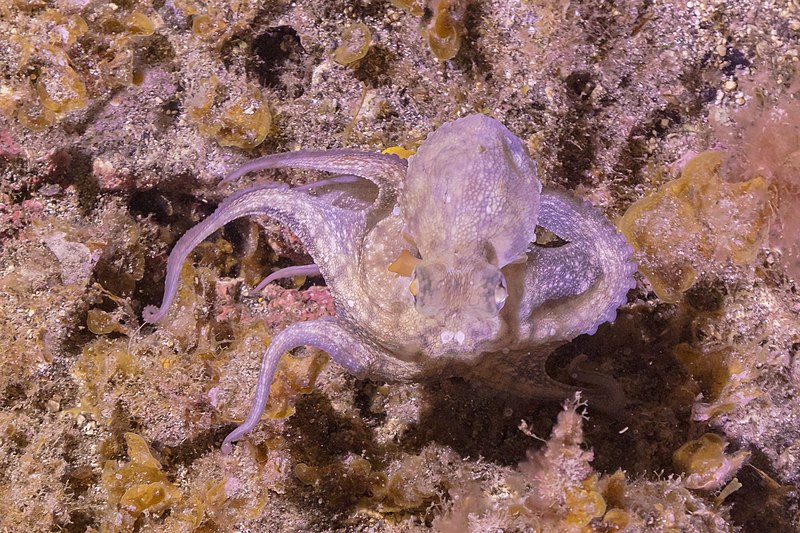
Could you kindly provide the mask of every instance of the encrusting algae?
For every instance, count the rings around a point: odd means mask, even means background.
[[[203,135],[216,139],[220,146],[231,146],[246,149],[254,148],[263,142],[270,130],[272,122],[272,115],[267,101],[261,90],[256,84],[248,83],[243,88],[229,87],[221,84],[218,76],[211,76],[201,82],[199,90],[187,102],[187,114]]]
[[[791,79],[798,53],[781,28],[798,29],[781,2],[762,1],[757,19],[743,18],[751,3],[657,3],[616,2],[611,13],[602,2],[476,2],[469,0],[390,0],[386,2],[9,0],[0,5],[0,361],[0,531],[120,532],[413,530],[464,533],[493,531],[664,532],[791,531],[800,525],[796,492],[799,476],[797,282],[800,278],[800,108]],[[646,283],[631,291],[616,323],[566,349],[588,348],[590,365],[620,380],[637,420],[627,428],[590,408],[591,423],[571,403],[547,440],[529,440],[515,428],[523,416],[546,438],[558,406],[485,406],[483,392],[468,395],[445,424],[440,416],[460,382],[436,386],[369,383],[344,375],[319,351],[293,351],[282,358],[260,428],[228,457],[218,450],[225,434],[246,415],[261,352],[287,323],[333,313],[332,300],[317,278],[286,280],[253,295],[246,292],[271,271],[308,259],[292,236],[273,222],[230,225],[200,246],[183,272],[177,306],[157,331],[141,324],[141,307],[158,298],[165,255],[186,225],[207,215],[220,200],[217,179],[246,158],[285,150],[332,148],[347,123],[347,146],[375,150],[398,144],[414,148],[439,124],[475,110],[494,116],[529,142],[543,176],[572,190],[579,181],[590,202],[614,214],[644,194],[626,222],[656,299]],[[672,183],[643,166],[711,144],[715,137],[725,149],[698,155]],[[265,173],[261,178],[298,185],[312,176]],[[407,158],[413,151],[396,147],[385,151]]]
[[[188,487],[180,487],[172,482],[159,461],[153,455],[146,441],[138,434],[127,432],[124,436],[127,452],[127,461],[109,460],[104,463],[101,479],[102,486],[108,497],[108,504],[102,517],[99,533],[108,533],[131,530],[136,527],[141,531],[176,533],[191,531],[205,531],[204,527],[223,527],[230,521],[232,516],[258,516],[265,504],[267,495],[266,488],[252,492],[252,497],[244,497],[242,493],[244,488],[253,489],[238,477],[216,471],[207,479],[192,479]]]
[[[767,181],[759,176],[739,184],[725,182],[720,174],[720,168],[726,155],[725,151],[707,151],[692,157],[686,164],[678,178],[664,184],[654,193],[633,204],[618,222],[620,230],[638,253],[637,257],[640,270],[652,284],[654,292],[665,302],[677,302],[696,280],[699,273],[727,261],[742,265],[752,264],[766,238],[769,226],[770,206],[770,194]]]
[[[762,396],[763,392],[756,381],[762,373],[762,368],[769,363],[766,351],[755,343],[744,347],[726,346],[715,349],[704,348],[699,350],[688,343],[681,343],[674,348],[674,354],[678,360],[703,387],[703,401],[695,401],[692,418],[697,421],[711,420],[745,406],[753,400]]]
[[[6,8],[6,15],[16,20],[16,33],[9,37],[5,56],[0,61],[0,71],[7,77],[0,95],[0,111],[14,118],[31,130],[42,130],[55,124],[73,112],[84,110],[92,103],[106,97],[107,91],[141,82],[142,40],[152,37],[160,21],[153,13],[99,2],[92,3],[79,14],[67,6],[47,8],[34,17],[17,2]],[[149,60],[157,59],[150,55]]]
[[[333,60],[341,65],[349,65],[365,57],[369,50],[372,41],[370,29],[364,23],[357,23],[346,27],[342,33],[341,42],[334,52]]]
[[[154,458],[143,438],[135,433],[125,433],[129,461],[121,465],[114,461],[107,461],[103,469],[102,481],[109,495],[108,501],[110,509],[118,509],[120,512],[109,517],[111,523],[101,527],[101,531],[106,531],[132,527],[137,518],[143,513],[160,513],[179,502],[183,497],[182,491],[168,480],[162,469],[160,462]]]
[[[705,490],[715,490],[720,488],[739,470],[751,454],[746,451],[740,451],[731,455],[725,454],[725,450],[729,443],[724,438],[712,433],[706,433],[699,438],[689,441],[676,451],[673,456],[673,461],[678,471],[683,472],[686,476],[684,483],[687,488]]]
[[[431,4],[433,15],[426,32],[430,48],[436,58],[443,61],[453,59],[457,54],[461,46],[461,42],[465,31],[464,20],[466,9],[466,2],[462,0],[434,0]]]

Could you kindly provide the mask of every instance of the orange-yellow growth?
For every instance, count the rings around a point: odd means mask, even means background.
[[[638,254],[639,269],[650,281],[656,294],[665,302],[677,302],[694,282],[698,272],[724,261],[731,261],[737,264],[748,264],[754,260],[767,233],[769,218],[769,190],[767,181],[760,176],[744,182],[732,183],[723,181],[720,171],[726,153],[722,151],[706,151],[692,158],[685,166],[680,177],[664,184],[654,193],[633,204],[617,224]]]

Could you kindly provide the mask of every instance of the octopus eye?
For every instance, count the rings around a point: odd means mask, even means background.
[[[494,294],[496,309],[499,312],[502,308],[507,298],[508,294],[506,284],[505,277],[501,274],[499,278],[497,286],[495,288]]]

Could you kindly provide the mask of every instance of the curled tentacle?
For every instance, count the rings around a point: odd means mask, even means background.
[[[535,284],[530,286],[532,298],[528,300],[531,311],[546,301],[577,296],[582,294],[589,290],[602,274],[602,269],[585,249],[581,245],[574,243],[568,243],[563,246],[555,248],[532,246],[527,259],[529,268],[536,270]],[[576,276],[575,272],[580,272],[581,276]]]
[[[266,406],[272,381],[280,359],[285,352],[300,346],[311,346],[327,352],[331,358],[356,377],[365,377],[377,355],[372,347],[359,336],[355,334],[338,319],[331,317],[291,325],[275,336],[263,356],[254,398],[248,415],[244,421],[223,440],[222,451],[227,454],[231,451],[231,444],[241,438],[257,425]]]
[[[270,216],[287,225],[300,239],[327,279],[333,273],[344,282],[348,264],[356,263],[357,243],[362,240],[364,228],[364,213],[344,210],[301,192],[266,185],[242,190],[225,199],[213,214],[184,234],[176,244],[168,259],[164,296],[160,307],[148,306],[142,311],[145,322],[155,323],[162,319],[175,297],[182,265],[189,253],[208,236],[232,220],[248,215],[265,215]]]
[[[543,280],[549,288],[568,285],[574,288],[585,286],[588,279],[592,282],[582,291],[574,290],[570,298],[558,298],[531,307],[532,338],[537,339],[560,339],[568,340],[585,333],[593,334],[602,323],[615,320],[617,308],[625,303],[628,290],[635,286],[633,274],[637,268],[631,258],[633,250],[614,225],[593,206],[565,191],[546,190],[542,193],[538,224],[569,243],[564,247],[550,249],[544,256],[551,255],[548,262],[554,264],[561,263],[557,279]],[[537,292],[531,285],[541,283],[536,280],[539,272],[529,272],[529,286],[525,293],[533,295]],[[582,261],[578,259],[581,254],[586,258]]]

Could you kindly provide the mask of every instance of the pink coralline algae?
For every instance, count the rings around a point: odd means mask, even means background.
[[[8,194],[0,192],[0,241],[6,237],[12,236],[32,222],[42,210],[42,206],[40,202],[34,199],[28,199],[18,203],[14,203]]]

